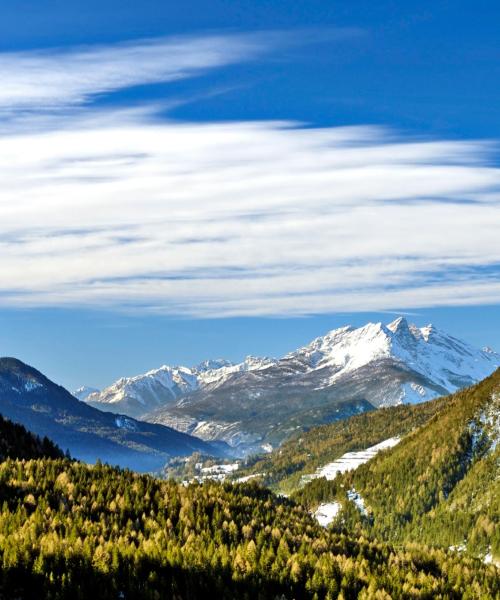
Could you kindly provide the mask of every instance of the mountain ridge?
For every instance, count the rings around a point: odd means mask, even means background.
[[[170,378],[165,385],[157,369],[135,378],[121,379],[99,393],[88,397],[87,402],[102,410],[112,410],[119,406],[122,412],[150,422],[161,423],[208,440],[223,440],[247,453],[277,445],[297,428],[305,428],[347,417],[360,411],[407,402],[419,402],[447,394],[474,383],[490,374],[500,363],[500,356],[491,350],[479,350],[431,325],[418,328],[401,317],[388,324],[369,323],[362,327],[345,326],[331,331],[279,359],[259,359],[251,357],[236,365],[229,365],[227,361],[214,361],[201,375],[198,367],[161,367]],[[184,387],[171,383],[173,370],[182,379]]]
[[[0,359],[0,413],[11,420],[23,425],[32,432],[42,437],[47,436],[64,449],[68,448],[73,456],[93,463],[98,459],[123,466],[127,466],[141,471],[160,469],[172,455],[190,454],[194,451],[202,451],[218,455],[224,452],[222,448],[207,444],[198,438],[190,436],[164,426],[138,421],[125,415],[102,412],[78,400],[64,388],[48,379],[45,375],[16,358],[6,357]]]

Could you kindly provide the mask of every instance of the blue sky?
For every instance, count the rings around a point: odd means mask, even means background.
[[[280,355],[335,326],[385,320],[406,312],[421,326],[429,321],[478,345],[500,346],[500,175],[498,147],[500,136],[499,9],[493,2],[439,2],[437,6],[415,2],[140,2],[3,1],[0,10],[0,168],[2,183],[0,194],[0,353],[27,360],[69,388],[84,383],[101,386],[122,375],[134,374],[167,362],[193,364],[211,355],[240,360],[246,353]]]

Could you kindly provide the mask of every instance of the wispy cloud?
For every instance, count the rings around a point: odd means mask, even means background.
[[[202,316],[301,314],[340,311],[401,309],[438,305],[500,302],[498,224],[500,220],[500,171],[493,162],[494,145],[478,141],[413,140],[389,129],[372,127],[306,128],[296,123],[258,122],[183,124],[154,119],[154,107],[105,111],[87,110],[95,96],[135,85],[193,76],[204,70],[251,58],[278,45],[276,34],[260,34],[158,41],[68,52],[0,55],[0,107],[17,115],[0,133],[0,304],[12,306],[102,306]]]
[[[242,35],[219,35],[192,37],[181,37],[174,39],[156,39],[106,46],[71,49],[54,49],[39,51],[0,53],[0,72],[2,79],[0,90],[0,108],[7,110],[17,110],[21,108],[52,109],[86,103],[99,95],[134,86],[168,82],[198,75],[210,69],[253,59],[288,42],[285,34],[268,32]]]

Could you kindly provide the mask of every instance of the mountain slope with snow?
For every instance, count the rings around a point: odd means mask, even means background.
[[[370,323],[358,328],[347,326],[332,331],[278,360],[248,357],[244,362],[234,365],[225,361],[208,361],[197,367],[164,367],[137,377],[122,379],[99,393],[90,395],[86,400],[99,409],[118,411],[153,422],[161,423],[208,440],[224,440],[235,446],[247,443],[252,451],[261,443],[278,444],[297,429],[334,421],[372,408],[425,401],[463,388],[489,375],[500,363],[500,356],[491,350],[479,350],[431,325],[419,328],[400,318],[387,325]]]
[[[83,385],[77,389],[72,392],[72,395],[78,399],[79,400],[84,401],[92,394],[99,393],[99,389]]]
[[[222,359],[205,361],[196,367],[172,366],[165,365],[159,368],[138,376],[122,378],[100,392],[96,391],[82,398],[87,403],[106,412],[110,411],[114,412],[119,411],[130,416],[139,417],[157,408],[173,404],[176,400],[202,388],[214,389],[225,382],[232,374],[264,369],[276,362],[272,359],[248,356],[243,362],[235,364]]]
[[[285,359],[298,360],[305,363],[309,372],[325,373],[326,377],[319,384],[323,388],[333,385],[347,375],[377,361],[392,360],[428,380],[429,388],[417,384],[401,387],[399,398],[390,397],[376,405],[395,404],[399,400],[403,402],[418,401],[435,397],[440,392],[444,393],[451,392],[476,382],[489,375],[500,363],[500,356],[489,349],[479,350],[466,343],[443,332],[432,325],[420,328],[409,324],[405,318],[400,317],[388,325],[370,323],[361,328],[343,327],[314,340],[308,345],[286,356]]]
[[[430,418],[422,425],[403,436],[398,444],[354,469],[340,469],[334,481],[315,479],[296,492],[293,498],[311,508],[322,505],[321,517],[325,522],[325,505],[337,504],[335,515],[347,530],[363,531],[366,536],[398,543],[415,542],[470,552],[500,565],[500,369],[479,383],[437,401],[442,406],[436,418]],[[355,510],[356,500],[362,499],[365,513]],[[427,405],[397,408],[425,409]],[[357,494],[349,496],[351,490]]]

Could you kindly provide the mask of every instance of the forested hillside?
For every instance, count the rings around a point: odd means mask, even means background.
[[[26,430],[24,426],[14,423],[0,415],[0,461],[10,458],[28,459],[39,458],[62,458],[64,453],[50,440],[47,437],[41,438]]]
[[[338,501],[343,507],[336,520],[336,527],[347,531],[396,542],[417,541],[465,550],[496,560],[500,559],[500,423],[500,370],[481,383],[446,398],[444,408],[422,427],[406,436],[397,446],[378,455],[374,459],[355,470],[338,476],[333,482],[319,479],[308,484],[294,495],[296,500],[311,508],[324,501]]]
[[[65,460],[7,461],[0,465],[0,494],[3,505],[0,517],[0,597],[63,599],[113,598],[142,599],[174,598],[181,600],[205,598],[240,599],[369,599],[401,598],[494,599],[499,592],[498,573],[494,567],[468,557],[457,557],[447,552],[414,545],[396,548],[386,544],[327,531],[320,527],[303,508],[256,485],[209,484],[184,486],[97,464],[93,467]]]
[[[258,474],[263,483],[279,491],[288,493],[297,489],[303,476],[314,473],[316,469],[338,458],[347,452],[365,449],[394,436],[402,436],[425,423],[445,406],[446,402],[443,398],[416,405],[402,405],[395,407],[383,408],[358,415],[335,423],[314,428],[305,433],[298,434],[268,455],[255,457],[248,460],[246,468],[237,472],[238,477]]]

